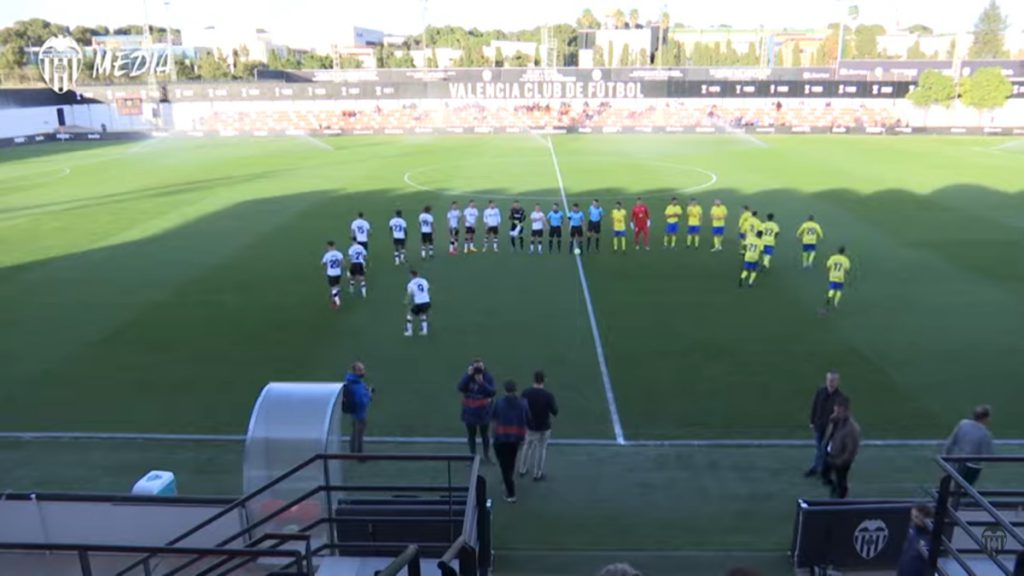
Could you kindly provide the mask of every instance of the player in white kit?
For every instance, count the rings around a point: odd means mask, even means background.
[[[434,216],[431,214],[432,208],[428,205],[424,207],[423,212],[418,216],[421,232],[421,259],[434,258],[434,240],[433,236],[434,222]]]
[[[449,231],[449,254],[454,255],[458,253],[459,231],[460,220],[462,213],[458,206],[457,202],[453,201],[447,214],[447,219]]]
[[[365,298],[367,294],[366,277],[366,262],[367,252],[365,248],[355,240],[348,250],[348,255],[351,262],[349,269],[349,282],[350,292],[354,292],[357,279],[360,284],[361,295]]]
[[[404,335],[408,337],[413,336],[413,323],[415,318],[419,318],[421,323],[421,329],[420,334],[424,336],[428,334],[428,319],[427,315],[431,305],[429,291],[429,284],[424,278],[420,278],[417,270],[410,270],[411,279],[407,286],[407,302],[411,304],[409,313],[407,315]]]
[[[400,209],[395,211],[395,215],[389,222],[389,227],[392,232],[394,248],[394,262],[397,267],[401,263],[405,262],[406,252],[407,223],[402,216],[402,212]]]
[[[479,210],[475,207],[475,202],[471,200],[463,211],[463,216],[465,224],[465,229],[464,252],[468,253],[477,251],[475,247],[475,241],[476,223],[479,217]]]
[[[351,235],[353,240],[358,243],[368,252],[368,243],[370,232],[370,225],[368,221],[364,219],[364,215],[363,212],[359,212],[356,219],[351,223]]]
[[[498,252],[498,238],[499,228],[501,221],[501,215],[500,210],[496,207],[494,202],[490,201],[485,209],[483,213],[483,220],[486,227],[483,251],[487,252],[489,243],[493,248],[494,252]]]
[[[322,258],[322,263],[325,267],[326,274],[330,292],[330,298],[332,307],[336,309],[341,305],[341,292],[339,287],[343,271],[344,256],[337,250],[334,241],[327,241],[327,250]]]
[[[534,210],[530,214],[531,233],[530,242],[530,254],[534,253],[534,248],[536,244],[537,253],[543,253],[543,240],[546,218],[540,204],[535,204]]]

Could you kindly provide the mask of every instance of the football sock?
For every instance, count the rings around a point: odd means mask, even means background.
[[[813,265],[813,262],[815,257],[816,251],[811,251],[813,252],[808,253],[808,260],[807,264],[809,267]]]
[[[412,333],[412,317],[411,315],[407,315],[405,332],[408,336]]]
[[[586,248],[589,253],[591,246],[591,239],[592,238],[588,237],[586,243]]]
[[[600,251],[600,241],[601,241],[600,237],[596,237],[595,240],[595,249],[596,251]]]
[[[700,237],[695,235],[693,238],[694,238],[694,246],[695,248],[699,248],[700,241]]]
[[[766,254],[763,258],[764,269],[765,268],[766,269],[770,268],[771,256]]]
[[[835,295],[833,300],[834,306],[838,306],[840,299],[841,301],[842,295],[842,291],[837,291],[836,290]]]
[[[427,334],[428,332],[428,322],[426,319],[422,319],[424,320],[421,320],[421,334]]]
[[[749,280],[749,285],[752,286],[758,273],[759,272],[753,271],[750,273]]]
[[[676,247],[677,242],[677,238],[674,234],[671,238],[671,247],[674,248]]]
[[[360,285],[361,293],[363,297],[366,297],[367,293],[367,286],[365,281],[362,281]]]

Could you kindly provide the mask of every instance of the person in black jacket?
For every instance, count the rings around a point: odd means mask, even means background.
[[[844,397],[843,393],[839,390],[840,376],[837,371],[829,371],[826,375],[825,385],[817,389],[813,399],[810,414],[810,427],[813,433],[816,450],[812,465],[805,473],[805,477],[812,477],[820,473],[823,468],[826,454],[824,444],[825,434],[838,399]]]
[[[931,531],[930,526],[933,513],[930,504],[918,504],[912,507],[910,514],[911,519],[909,529],[901,553],[897,570],[897,576],[926,576],[929,572],[928,568],[929,548],[931,541]]]
[[[458,384],[457,389],[463,396],[462,401],[461,418],[466,427],[469,450],[471,455],[476,455],[476,438],[479,433],[483,447],[483,455],[486,462],[491,463],[490,448],[489,426],[491,419],[491,408],[492,400],[496,393],[493,377],[487,370],[482,360],[476,359],[470,365],[467,371]]]
[[[530,413],[530,418],[527,424],[527,434],[525,444],[520,456],[519,473],[521,477],[526,475],[528,469],[532,470],[533,481],[543,480],[547,446],[551,432],[551,418],[558,415],[558,406],[554,395],[545,388],[545,373],[538,369],[534,374],[534,381],[533,386],[522,393],[522,397],[527,403]]]
[[[494,430],[494,451],[498,460],[506,492],[505,501],[512,503],[516,503],[515,468],[518,451],[526,435],[526,428],[529,417],[529,410],[526,403],[516,395],[517,386],[514,381],[510,380],[504,383],[505,396],[495,402],[493,410]]]

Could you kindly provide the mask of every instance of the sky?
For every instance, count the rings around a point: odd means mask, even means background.
[[[333,26],[350,25],[382,30],[389,33],[410,34],[422,30],[426,5],[426,21],[433,25],[448,24],[482,28],[523,29],[543,24],[574,21],[588,7],[599,17],[620,6],[625,12],[637,7],[643,20],[655,20],[664,8],[670,13],[673,21],[692,26],[730,25],[736,28],[813,28],[838,20],[850,2],[860,8],[860,22],[877,23],[890,27],[923,23],[942,33],[968,30],[989,0],[716,0],[709,2],[650,0],[456,0],[188,0],[54,0],[0,1],[0,28],[20,19],[39,17],[69,25],[117,25],[142,22],[148,12],[150,21],[185,29],[209,26],[251,28],[261,27],[270,31],[275,42],[299,46],[318,35],[329,35]],[[1024,0],[1000,0],[1013,30],[1024,30]]]

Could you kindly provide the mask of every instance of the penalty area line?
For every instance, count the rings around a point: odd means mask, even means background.
[[[581,258],[577,253],[573,255],[576,264],[591,328],[606,399],[609,409],[616,442],[620,445],[626,445],[625,439],[608,369],[605,354],[602,345],[587,281]],[[552,139],[548,136],[547,142],[558,183],[563,205],[568,208],[568,202],[563,179]]]

